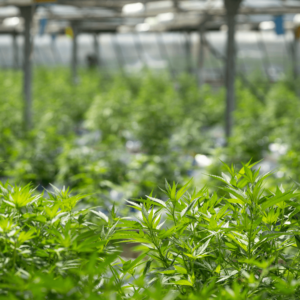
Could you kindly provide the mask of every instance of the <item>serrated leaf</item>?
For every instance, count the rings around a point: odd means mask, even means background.
[[[281,202],[284,201],[291,199],[291,198],[296,196],[299,194],[294,194],[290,192],[280,195],[269,198],[268,200],[261,205],[261,209],[264,210],[265,210],[270,207],[276,205],[276,204]]]
[[[145,276],[149,270],[152,262],[150,259],[149,262],[148,260],[143,271],[143,275]]]
[[[153,197],[147,196],[146,197],[153,201],[157,203],[157,205],[161,206],[165,208],[167,207],[164,201],[161,200]]]
[[[227,184],[226,179],[225,181],[222,177],[215,175],[207,174],[203,174],[209,176],[210,177],[218,180],[223,182],[223,183]]]
[[[221,265],[218,265],[215,270],[216,273],[220,274],[221,269]]]
[[[187,274],[187,270],[184,268],[180,266],[176,266],[176,264],[174,267],[177,271],[178,272],[182,274]]]
[[[177,271],[173,270],[166,270],[162,271],[159,271],[158,273],[170,275],[171,274],[173,274]]]
[[[221,174],[224,179],[227,183],[228,184],[230,184],[231,178],[226,174],[222,172]]]
[[[233,271],[228,275],[223,277],[217,281],[217,283],[220,282],[224,281],[237,274],[239,271],[235,270]]]
[[[100,211],[98,211],[90,210],[90,211],[99,217],[104,220],[108,223],[109,219],[108,218],[105,214]]]
[[[199,198],[195,199],[180,213],[181,217],[184,217],[188,212],[194,205],[198,200]]]
[[[184,280],[178,280],[180,281],[176,281],[174,284],[178,285],[193,286],[192,283],[188,282],[190,281]]]

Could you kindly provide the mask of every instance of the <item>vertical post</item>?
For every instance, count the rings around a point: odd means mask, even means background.
[[[141,64],[143,67],[143,69],[145,65],[143,57],[143,54],[139,46],[140,46],[137,39],[137,33],[133,33],[132,35],[133,43],[135,50],[137,58],[138,61],[142,63]]]
[[[143,43],[141,39],[141,37],[139,33],[135,33],[134,35],[135,39],[135,43],[137,54],[139,58],[140,59],[143,66],[143,68],[148,69],[147,59],[146,55],[146,51],[143,45]]]
[[[263,35],[262,31],[260,31],[260,41],[257,35],[257,39],[258,45],[260,49],[260,50],[263,54],[262,61],[267,78],[271,83],[272,79],[270,75],[269,68],[270,70],[271,63],[266,46],[264,42]]]
[[[71,62],[72,78],[73,84],[77,85],[79,81],[78,78],[78,69],[77,71],[78,63],[78,39],[77,41],[78,35],[78,24],[74,22],[75,23],[72,23],[73,36],[72,43],[72,57]]]
[[[199,58],[198,65],[198,78],[199,86],[201,87],[204,83],[204,49],[205,51],[204,43],[205,25],[205,21],[201,23],[199,27],[199,47],[198,60]]]
[[[56,44],[56,34],[51,34],[51,48],[53,55],[53,57],[55,61],[55,63],[59,65],[60,64],[64,64],[63,57],[62,58],[60,51],[59,53],[59,49]]]
[[[19,58],[17,38],[17,32],[14,32],[12,36],[13,40],[12,43],[13,41],[13,68],[17,70],[19,67]]]
[[[51,51],[51,53],[53,61],[53,65],[56,65],[57,63],[57,57],[55,49],[55,34],[51,34],[50,36],[51,40],[50,41],[50,46],[49,44]]]
[[[295,34],[293,44],[293,64],[294,64],[293,68],[294,78],[296,85],[296,94],[300,97],[299,77],[299,61],[298,63],[299,56],[298,51],[299,53],[299,38],[296,34],[296,31]],[[300,31],[300,26],[299,28],[299,33]]]
[[[293,60],[292,62],[294,67],[293,68],[294,78],[296,85],[296,92],[299,97],[300,97],[299,77],[299,60],[298,62],[299,56],[299,48],[300,30],[300,26],[299,15],[296,15],[294,19],[295,24],[294,33],[294,38],[292,50],[293,54]]]
[[[161,58],[162,59],[167,59],[168,69],[173,80],[175,80],[175,71],[172,66],[168,52],[165,44],[164,41],[162,33],[157,33],[155,34]]]
[[[227,36],[227,41],[226,58],[227,56],[226,65],[225,75],[226,89],[226,102],[225,125],[225,129],[226,137],[228,138],[231,136],[233,127],[233,113],[235,109],[235,86],[236,64],[236,59],[235,36],[235,30],[236,22],[235,18],[239,8],[241,0],[224,0],[225,8],[226,8],[227,20],[228,31]]]
[[[187,32],[183,35],[185,35],[185,45],[186,61],[186,72],[191,74],[192,72],[191,54],[191,37],[189,32]]]
[[[298,47],[299,41],[296,37],[295,35],[294,39],[293,44],[293,61],[294,69],[293,67],[294,75],[294,79],[296,79],[297,80],[299,76],[299,68],[298,57],[298,53],[299,45]]]
[[[124,69],[125,62],[123,56],[122,50],[119,44],[117,33],[113,34],[115,35],[111,35],[112,44],[114,48],[115,53],[117,62],[121,72],[124,77],[126,76]]]
[[[173,5],[175,12],[177,12],[181,9],[179,9],[179,5],[178,0],[173,0]]]
[[[32,48],[31,29],[34,7],[32,6],[25,6],[20,8],[21,14],[24,20],[24,46],[23,50],[24,54],[23,69],[23,97],[25,102],[24,105],[24,121],[25,129],[27,130],[31,129],[32,125]]]
[[[97,66],[100,70],[101,61],[100,60],[99,45],[98,36],[96,32],[93,36],[94,46],[94,52],[96,60]]]

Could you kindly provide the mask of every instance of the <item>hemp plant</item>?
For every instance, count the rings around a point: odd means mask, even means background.
[[[267,299],[285,299],[283,295],[294,295],[298,293],[300,284],[299,275],[300,222],[299,213],[300,209],[299,194],[296,189],[284,190],[279,186],[274,194],[264,188],[264,183],[270,174],[260,175],[260,169],[253,169],[254,165],[249,162],[239,170],[224,164],[227,171],[221,177],[209,175],[221,181],[225,186],[220,187],[225,193],[221,199],[215,193],[211,195],[206,188],[188,193],[188,184],[178,189],[174,182],[172,186],[167,183],[164,191],[168,198],[165,202],[150,195],[146,200],[139,200],[140,203],[129,201],[129,205],[140,212],[140,217],[134,222],[127,221],[123,223],[123,228],[115,234],[115,238],[125,239],[129,242],[139,243],[138,250],[142,252],[141,257],[148,257],[143,273],[148,275],[148,286],[159,280],[166,288],[178,293],[178,299],[198,297],[220,297],[220,299],[251,299],[257,297],[270,297]],[[135,293],[139,293],[148,287],[135,288]]]
[[[113,206],[109,215],[95,207],[77,208],[77,204],[85,195],[75,195],[68,189],[59,190],[53,186],[53,192],[39,194],[29,185],[23,187],[0,183],[0,299],[117,299],[156,300],[237,299],[299,299],[300,287],[299,271],[300,239],[300,206],[297,186],[286,191],[280,186],[272,192],[263,187],[270,174],[263,174],[249,162],[239,169],[224,164],[227,171],[221,177],[210,175],[221,181],[222,198],[215,193],[210,194],[206,187],[193,191],[189,190],[189,183],[179,188],[166,182],[164,191],[167,199],[159,199],[150,194],[147,198],[128,202],[135,211],[131,215],[121,216]],[[130,260],[120,246],[133,244],[138,254]]]

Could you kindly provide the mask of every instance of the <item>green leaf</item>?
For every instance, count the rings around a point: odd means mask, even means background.
[[[145,276],[149,270],[152,262],[151,260],[148,260],[143,271],[143,275]]]
[[[243,205],[246,203],[244,201],[237,199],[224,199],[230,203],[235,204],[239,204]]]
[[[222,172],[222,176],[228,185],[229,183],[230,185],[231,178],[226,174]]]
[[[127,200],[125,201],[132,205],[131,207],[132,207],[140,211],[141,211],[141,206],[138,204],[134,202]]]
[[[231,272],[230,273],[230,274],[226,276],[222,277],[220,277],[222,278],[218,280],[217,283],[220,282],[224,281],[237,274],[239,271],[235,270]]]
[[[221,265],[218,265],[215,270],[216,273],[220,274],[221,269]]]
[[[130,263],[127,269],[127,273],[128,272],[138,265],[139,262],[144,259],[144,257],[148,254],[146,253],[139,255],[135,260]]]
[[[236,198],[242,201],[246,204],[251,204],[245,197],[240,190],[235,190],[229,187],[221,187],[221,189],[228,192],[228,193],[234,195],[232,196],[236,196]]]
[[[177,271],[173,270],[166,270],[162,271],[159,271],[158,273],[170,275],[171,274],[173,274]]]
[[[38,214],[35,218],[35,220],[42,223],[46,223],[47,220],[45,216],[39,215]]]
[[[26,232],[24,231],[23,230],[20,234],[18,238],[18,242],[20,246],[22,244],[26,241],[31,239],[35,237],[34,235],[36,231],[36,230],[37,229],[33,228]]]
[[[176,266],[176,264],[174,267],[177,271],[178,272],[182,274],[187,274],[187,270],[184,268],[180,266]]]
[[[167,207],[164,201],[163,201],[159,199],[148,196],[145,196],[156,203],[155,204],[165,208]]]
[[[299,250],[300,248],[300,235],[295,235],[296,244],[298,248]]]
[[[108,218],[105,214],[100,211],[89,210],[100,218],[104,220],[108,223],[109,219]]]
[[[198,197],[197,199],[195,199],[180,213],[181,217],[184,217],[194,205],[199,199]]]
[[[170,195],[170,197],[172,200],[176,200],[176,187],[177,187],[174,181],[173,184]]]
[[[288,200],[294,197],[299,195],[299,193],[295,194],[291,192],[287,192],[287,193],[269,198],[268,199],[268,200],[261,205],[261,209],[264,210],[281,202],[284,201]]]
[[[190,184],[192,180],[192,177],[186,184],[177,191],[176,198],[177,201],[184,195],[188,188],[188,187]]]
[[[223,180],[225,179],[219,176],[207,174],[203,174],[209,176],[210,177],[218,180],[226,184],[228,184],[226,180]]]
[[[181,280],[177,281],[173,284],[178,285],[189,286],[193,286],[192,283],[188,282],[190,281],[184,280]]]
[[[209,239],[202,245],[201,245],[197,251],[197,256],[202,255],[208,246],[210,242],[211,239]]]

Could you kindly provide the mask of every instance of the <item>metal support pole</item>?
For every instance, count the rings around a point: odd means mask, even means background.
[[[0,47],[0,57],[1,57],[0,61],[0,65],[1,67],[5,67],[6,65],[6,58],[5,54],[2,53],[2,49]]]
[[[55,46],[55,38],[52,37],[54,36],[50,36],[51,38],[50,45],[49,45],[51,50],[51,54],[53,59],[53,65],[56,65],[58,60],[57,57],[57,52]]]
[[[135,50],[137,58],[137,59],[141,64],[143,69],[145,67],[145,63],[143,58],[143,54],[140,47],[139,47],[140,45],[137,37],[137,33],[134,33],[132,36],[133,39],[133,43]]]
[[[18,69],[19,67],[19,58],[17,38],[17,34],[15,31],[12,36],[13,40],[12,43],[13,41],[13,67],[14,69]]]
[[[72,57],[71,62],[72,78],[73,84],[77,85],[79,81],[78,76],[78,39],[77,41],[78,35],[78,27],[77,23],[72,23],[73,36],[72,43]]]
[[[241,0],[224,0],[224,2],[227,14],[227,27],[228,25],[227,41],[226,58],[227,56],[226,65],[225,75],[226,87],[226,102],[225,125],[225,129],[226,137],[228,138],[231,136],[233,127],[233,113],[235,109],[235,87],[236,65],[236,58],[235,35],[235,30],[236,22],[235,18],[239,8]]]
[[[117,34],[112,34],[111,37],[112,45],[113,45],[116,58],[116,59],[118,63],[119,68],[121,72],[124,77],[126,76],[126,74],[124,70],[125,61],[124,59],[122,50],[119,44],[118,38]]]
[[[28,130],[32,128],[32,46],[31,29],[32,21],[34,10],[34,6],[25,6],[20,8],[20,12],[24,20],[24,45],[23,52],[24,50],[23,73],[23,97],[25,102],[24,105],[24,121],[25,129]]]
[[[139,58],[140,59],[143,66],[143,68],[148,69],[147,59],[146,54],[146,50],[143,44],[141,37],[139,33],[135,33],[134,35],[135,39],[135,44]]]
[[[55,36],[52,36],[51,47],[53,54],[53,55],[55,58],[56,63],[59,65],[59,64],[63,64],[65,63],[63,58],[59,50],[59,47],[57,47]]]
[[[171,62],[166,46],[164,42],[164,41],[162,33],[157,33],[155,34],[158,47],[160,54],[161,59],[165,59],[167,60],[168,68],[169,71],[172,79],[175,80],[176,75],[172,65]]]
[[[272,80],[271,76],[270,78],[270,74],[269,70],[271,66],[271,62],[269,57],[266,45],[265,45],[262,32],[260,30],[259,35],[260,33],[260,40],[258,36],[257,37],[257,42],[261,52],[263,53],[262,61],[267,78],[270,83]]]
[[[204,83],[204,53],[205,47],[204,43],[205,27],[205,22],[202,22],[199,27],[199,47],[198,60],[199,58],[198,65],[198,78],[199,86],[201,87]]]
[[[186,62],[186,72],[191,74],[193,72],[192,70],[191,49],[191,38],[190,33],[187,32],[184,34],[185,38],[185,44]]]
[[[296,85],[296,94],[300,97],[299,77],[299,63],[298,58],[299,60],[299,53],[298,55],[299,49],[299,40],[295,32],[292,48],[293,68],[293,72],[294,78]]]
[[[173,0],[173,5],[175,12],[176,12],[180,11],[179,6],[178,0]]]
[[[293,67],[294,79],[296,79],[296,81],[299,77],[299,66],[298,57],[299,41],[295,36],[293,43]]]
[[[94,52],[98,68],[100,69],[101,64],[100,57],[100,51],[98,38],[98,34],[95,33],[93,36],[94,46]]]

